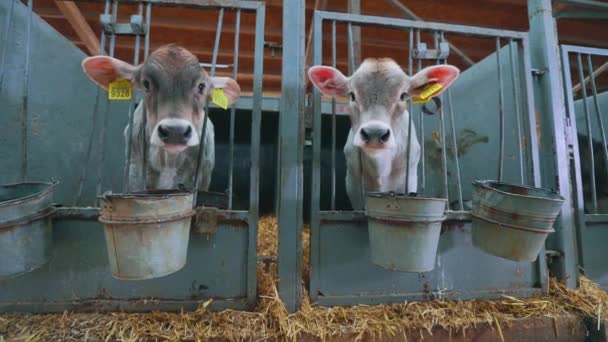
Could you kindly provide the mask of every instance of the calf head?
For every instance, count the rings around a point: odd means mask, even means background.
[[[323,93],[330,96],[344,97],[348,96],[351,108],[351,127],[353,134],[353,145],[362,148],[365,153],[372,153],[394,149],[397,144],[403,144],[405,136],[401,130],[404,117],[403,113],[407,113],[407,101],[420,95],[428,85],[438,83],[443,87],[431,95],[436,96],[450,86],[459,74],[459,70],[455,67],[448,65],[439,65],[426,68],[411,77],[406,74],[396,62],[388,58],[381,59],[366,59],[350,77],[346,77],[339,70],[326,66],[314,66],[309,69],[308,76],[315,86]]]
[[[234,103],[240,95],[240,86],[233,80],[226,77],[210,77],[200,65],[197,57],[185,49],[174,45],[167,45],[159,48],[150,54],[143,64],[136,66],[108,56],[96,56],[86,58],[82,63],[83,69],[88,76],[103,89],[107,90],[110,83],[118,78],[128,79],[136,88],[142,89],[145,94],[143,104],[147,118],[147,128],[150,138],[150,143],[172,153],[180,152],[191,146],[199,145],[199,135],[202,130],[204,114],[204,109],[213,89],[222,88],[230,104]]]

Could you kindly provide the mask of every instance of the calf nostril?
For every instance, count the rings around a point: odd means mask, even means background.
[[[168,129],[162,125],[159,125],[158,130],[158,134],[159,138],[163,139],[167,139],[168,138],[170,133]]]
[[[382,143],[387,142],[390,136],[390,130],[387,130],[386,133],[381,136],[380,139]]]
[[[368,133],[362,128],[360,131],[361,136],[364,141],[367,142],[368,142],[370,138]]]
[[[188,139],[192,136],[192,130],[191,126],[188,126],[184,133],[184,137]]]

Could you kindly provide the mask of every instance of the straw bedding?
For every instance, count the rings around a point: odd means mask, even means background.
[[[208,301],[201,305],[197,311],[185,313],[122,313],[88,314],[71,313],[35,315],[27,314],[0,314],[0,341],[103,341],[114,340],[127,341],[156,340],[207,340],[214,337],[222,337],[228,340],[293,340],[304,334],[324,339],[343,334],[364,335],[378,337],[389,335],[404,335],[413,331],[430,332],[433,327],[440,327],[457,331],[462,331],[487,322],[495,328],[497,336],[502,336],[501,330],[514,321],[533,316],[553,318],[567,313],[590,317],[604,322],[607,318],[608,294],[586,278],[582,277],[580,288],[576,290],[568,289],[554,280],[550,281],[549,291],[544,297],[521,299],[505,296],[501,299],[493,301],[447,301],[415,302],[391,305],[363,306],[326,308],[314,307],[306,298],[300,311],[289,315],[278,297],[276,286],[276,263],[258,263],[258,304],[254,313],[229,310],[218,312],[207,312]],[[259,256],[277,256],[277,226],[274,218],[266,217],[260,221],[258,252]],[[304,228],[303,247],[305,251],[304,276],[308,279],[309,230]]]

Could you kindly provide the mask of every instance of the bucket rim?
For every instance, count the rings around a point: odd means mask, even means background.
[[[60,183],[56,180],[52,180],[49,182],[22,182],[6,184],[0,184],[0,188],[4,188],[15,187],[25,185],[44,185],[48,186],[44,190],[33,193],[26,196],[0,202],[0,208],[3,208],[20,204],[29,200],[40,198],[44,196],[53,191],[55,187]]]
[[[365,196],[368,197],[379,198],[383,199],[394,198],[410,200],[433,201],[443,202],[447,203],[448,200],[445,198],[425,197],[415,196],[411,196],[403,193],[387,192],[366,192]]]
[[[494,224],[504,228],[517,230],[524,231],[531,233],[540,234],[545,234],[547,235],[555,232],[554,228],[545,229],[541,229],[531,228],[523,226],[505,223],[491,219],[475,213],[471,212],[471,216],[475,219],[479,219],[488,223]]]
[[[151,190],[141,191],[126,193],[112,193],[108,192],[98,196],[98,199],[104,200],[109,199],[143,199],[141,198],[150,199],[161,199],[175,197],[184,197],[191,196],[195,193],[189,190],[171,189],[164,190]]]
[[[563,203],[565,199],[560,193],[556,191],[543,188],[535,187],[524,185],[504,182],[492,180],[474,180],[472,185],[483,187],[502,194],[508,196],[519,198],[533,199],[547,201],[558,202]],[[490,185],[505,185],[512,186],[534,190],[539,191],[539,190],[551,195],[557,196],[559,198],[541,197],[537,196],[516,194],[511,192],[504,191]]]

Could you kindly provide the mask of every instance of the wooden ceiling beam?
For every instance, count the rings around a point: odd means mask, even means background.
[[[80,39],[84,42],[86,49],[92,56],[100,53],[100,44],[98,39],[90,26],[75,3],[71,1],[66,1],[56,0],[55,4],[60,11],[71,26]]]

